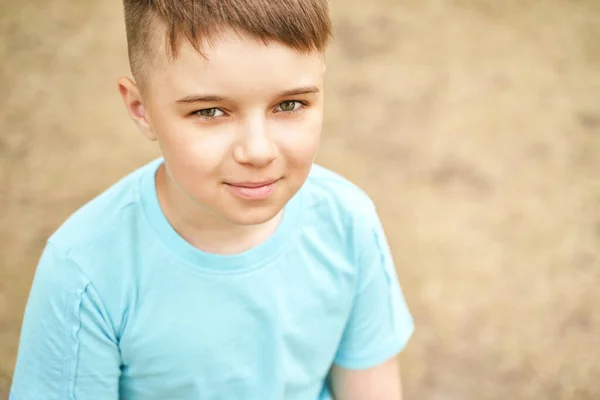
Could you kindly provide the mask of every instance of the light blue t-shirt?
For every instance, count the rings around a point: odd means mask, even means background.
[[[38,265],[25,314],[10,400],[305,400],[330,399],[325,380],[333,363],[349,369],[364,369],[381,363],[401,352],[413,331],[413,322],[398,284],[392,258],[374,206],[366,194],[345,179],[315,164],[306,183],[286,206],[279,228],[265,243],[238,255],[217,255],[200,251],[181,238],[164,217],[156,196],[155,174],[162,161],[158,159],[135,171],[76,212],[49,240]]]

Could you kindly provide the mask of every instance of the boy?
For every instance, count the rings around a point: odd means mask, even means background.
[[[391,256],[374,207],[368,196],[346,180],[314,164],[322,123],[324,54],[331,31],[327,0],[124,0],[131,69],[135,80],[120,78],[119,89],[131,118],[148,139],[157,141],[163,156],[131,174],[76,212],[48,241],[38,266],[26,310],[11,394],[11,400],[76,399],[168,400],[172,399],[275,400],[286,399],[392,400],[401,398],[398,368],[395,358],[412,333],[413,323],[398,286]]]

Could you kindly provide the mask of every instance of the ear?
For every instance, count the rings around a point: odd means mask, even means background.
[[[118,80],[118,87],[124,102],[126,108],[133,121],[147,138],[153,141],[157,140],[157,137],[151,125],[147,111],[143,104],[141,94],[138,86],[130,78],[123,77]]]

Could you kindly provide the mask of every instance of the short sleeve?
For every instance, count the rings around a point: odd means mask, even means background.
[[[393,260],[385,234],[374,207],[356,223],[354,228],[356,237],[354,242],[357,266],[359,270],[359,277],[353,307],[334,361],[340,367],[350,369],[364,369],[376,366],[397,355],[406,345],[414,330],[414,324],[399,284]]]
[[[9,400],[62,399],[66,400],[119,399],[118,386],[120,371],[120,357],[114,331],[99,295],[80,269],[52,245],[48,244],[43,253],[37,268],[24,316],[15,370]]]

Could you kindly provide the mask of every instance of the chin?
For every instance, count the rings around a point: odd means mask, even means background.
[[[225,216],[227,220],[237,225],[242,225],[246,226],[257,225],[263,224],[270,221],[278,215],[282,209],[282,207],[266,207],[264,208],[258,208],[252,209],[240,210],[232,216],[232,214]]]

